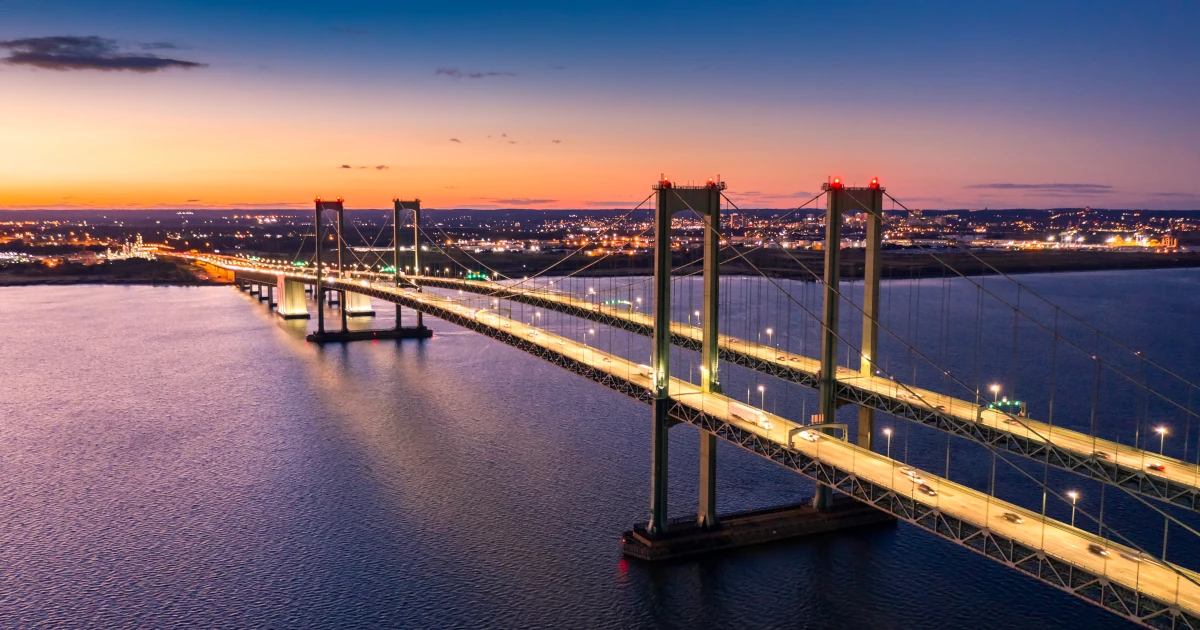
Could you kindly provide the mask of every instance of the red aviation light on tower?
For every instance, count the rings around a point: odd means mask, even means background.
[[[316,196],[315,198],[315,202],[319,202],[321,201],[321,197],[320,196]]]
[[[877,177],[873,177],[870,183],[870,188],[875,189],[881,188],[880,187],[879,181]]]
[[[843,185],[840,177],[833,177],[829,185],[830,189],[842,189]]]

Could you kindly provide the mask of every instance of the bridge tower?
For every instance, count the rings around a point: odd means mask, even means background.
[[[670,409],[671,287],[672,254],[670,234],[672,217],[676,212],[693,210],[703,218],[705,226],[703,276],[701,385],[702,391],[719,392],[717,341],[719,272],[718,261],[721,193],[726,184],[710,179],[704,186],[680,186],[663,177],[654,187],[657,192],[655,216],[654,301],[653,365],[652,456],[650,516],[646,531],[653,537],[667,531],[667,477],[669,414]],[[716,502],[716,436],[702,431],[700,446],[700,500],[697,521],[702,527],[715,527],[717,523]]]
[[[339,219],[338,248],[340,270],[341,247],[340,218],[344,209],[343,199],[339,197],[334,201],[323,201],[319,196],[315,200],[314,228],[315,232],[315,260],[316,270],[315,301],[317,306],[318,326],[317,334],[324,335],[324,316],[325,290],[322,278],[323,273],[321,252],[323,244],[322,223],[322,211],[337,211]],[[343,329],[345,329],[345,319],[343,315]]]
[[[824,270],[823,325],[819,397],[820,423],[833,424],[838,403],[837,393],[838,317],[840,296],[841,228],[843,214],[848,211],[864,210],[866,215],[866,255],[864,267],[864,286],[862,352],[859,372],[868,376],[874,372],[874,360],[878,352],[878,324],[882,234],[882,189],[875,177],[867,187],[846,187],[838,177],[822,186],[827,193],[826,228]],[[859,407],[858,445],[870,450],[874,435],[874,409]],[[832,489],[818,484],[813,506],[819,510],[828,510],[832,504]]]
[[[399,287],[399,218],[401,210],[413,210],[413,217],[414,252],[413,256],[414,275],[420,275],[420,266],[419,245],[421,204],[420,199],[405,202],[397,198],[394,201],[394,248],[394,266],[396,270],[396,286]],[[423,327],[423,315],[420,310],[416,311],[418,329]],[[397,329],[400,327],[400,307],[397,303],[396,310]],[[422,291],[418,283],[416,291]]]

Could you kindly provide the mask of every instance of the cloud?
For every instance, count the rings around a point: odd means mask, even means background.
[[[145,53],[126,53],[121,51],[115,40],[93,36],[52,36],[0,41],[0,48],[9,50],[10,54],[1,60],[10,65],[23,65],[36,68],[63,71],[86,70],[113,71],[127,71],[147,73],[175,68],[189,69],[203,67],[208,64],[162,57]],[[144,50],[158,50],[175,47],[165,41],[142,45]]]
[[[364,166],[354,166],[347,164],[343,164],[338,167],[340,169],[369,170],[367,169],[382,170],[386,170],[390,168],[388,165]]]
[[[378,166],[374,166],[375,170],[385,170],[389,169],[389,166],[385,165],[376,165]]]
[[[1081,183],[1056,183],[1034,184],[1010,183],[984,183],[965,186],[969,189],[1010,190],[1027,190],[1049,192],[1084,194],[1108,194],[1114,192],[1113,186],[1108,185]]]
[[[554,139],[550,142],[557,144],[561,143],[562,141],[558,139]]]
[[[566,66],[560,65],[556,65],[558,66],[553,66],[552,69],[556,71],[562,71],[566,69]]]
[[[730,196],[741,197],[754,197],[764,199],[785,199],[813,197],[817,194],[809,191],[799,191],[792,193],[764,193],[757,191],[750,191],[738,192],[734,191],[729,193]]]
[[[513,77],[518,76],[516,73],[500,71],[472,72],[465,72],[457,68],[437,68],[434,75],[448,76],[457,80],[464,79],[478,79],[496,77]]]
[[[612,208],[618,208],[631,206],[635,204],[635,201],[627,200],[609,200],[607,201],[588,201],[584,202],[584,205],[588,206]]]
[[[506,133],[502,133],[501,136],[503,138],[507,138],[507,134]]]
[[[450,138],[449,141],[452,142],[456,143],[460,143],[462,142],[460,139],[456,138]]]
[[[509,205],[540,205],[554,203],[558,201],[554,199],[543,199],[521,198],[493,198],[489,200],[498,204]]]
[[[1156,192],[1151,194],[1150,196],[1168,198],[1195,198],[1200,197],[1200,193],[1176,192]]]
[[[151,42],[149,43],[144,43],[140,44],[140,48],[144,50],[173,50],[180,49],[180,46],[169,42]]]
[[[201,199],[190,199],[186,200],[186,203],[196,203],[201,201]]]
[[[508,141],[508,144],[517,144],[517,141],[513,141],[512,140]]]
[[[353,168],[351,166],[347,164],[344,164],[339,167],[342,169],[349,169]]]

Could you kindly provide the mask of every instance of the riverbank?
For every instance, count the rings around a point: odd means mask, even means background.
[[[74,263],[64,263],[46,264],[41,262],[19,263],[0,266],[0,287],[20,286],[100,284],[177,286],[199,286],[227,284],[216,280],[199,268],[160,260],[128,259],[110,261],[89,265]]]

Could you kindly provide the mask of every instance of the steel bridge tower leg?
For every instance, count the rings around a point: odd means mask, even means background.
[[[394,203],[393,221],[394,225],[393,236],[393,263],[394,285],[398,291],[400,287],[399,254],[400,248],[399,241],[400,231],[399,224],[401,205],[399,200],[395,198]],[[399,303],[395,304],[395,329],[398,330],[402,329],[401,307]]]
[[[343,250],[344,246],[343,229],[344,210],[340,207],[337,211],[337,253],[338,275],[339,281],[345,281],[345,274],[343,264]],[[346,301],[346,292],[343,290],[338,292],[339,311],[341,316],[341,331],[344,333],[348,331]]]
[[[672,193],[670,183],[664,181],[659,183],[655,213],[654,300],[654,317],[652,369],[654,402],[652,408],[652,436],[650,517],[646,531],[652,536],[665,533],[667,529],[668,469],[668,433],[670,426],[669,414],[670,400],[669,396],[671,335],[670,280],[672,265],[671,240],[671,205],[669,197]]]
[[[414,256],[413,254],[414,275],[421,276],[421,271],[419,249],[420,239],[420,222],[421,213],[419,200],[417,200],[413,212]],[[423,313],[417,309],[417,328],[423,328]],[[416,290],[420,293],[422,290],[419,283]]]
[[[704,213],[703,278],[703,288],[700,326],[702,334],[700,385],[703,392],[721,393],[718,374],[719,271],[720,229],[720,190],[715,186],[709,186],[706,209],[694,208]],[[714,434],[700,430],[700,465],[699,486],[700,492],[697,522],[702,527],[711,528],[719,525],[716,496],[717,465],[717,439]]]
[[[871,208],[866,219],[863,308],[862,353],[860,364],[860,372],[864,377],[874,375],[878,353],[878,322],[880,303],[880,283],[882,271],[882,190],[874,183],[869,191]],[[869,450],[872,448],[875,434],[875,409],[861,405],[858,411],[858,446]]]
[[[826,185],[828,191],[827,200],[824,270],[823,327],[821,349],[821,366],[819,391],[821,423],[834,422],[837,404],[836,389],[837,382],[838,328],[840,265],[840,243],[843,196],[843,188],[839,181]],[[818,511],[828,510],[832,505],[832,488],[818,483],[813,504]]]
[[[316,272],[314,290],[314,297],[318,318],[317,334],[324,334],[324,322],[325,292],[322,277],[322,261],[321,252],[323,243],[321,226],[322,210],[322,203],[318,197],[316,204],[314,225],[315,233],[315,258]]]

